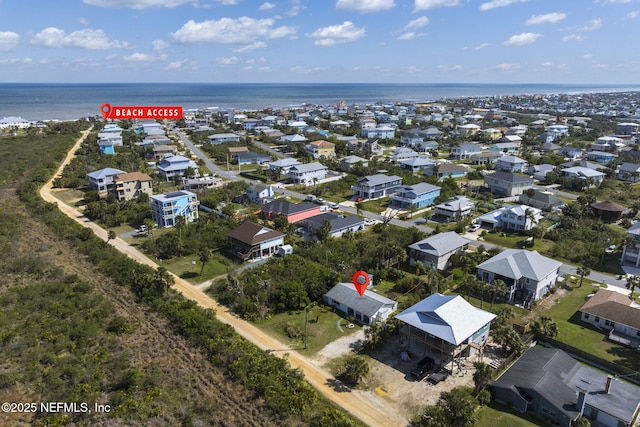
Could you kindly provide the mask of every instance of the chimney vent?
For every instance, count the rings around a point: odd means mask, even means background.
[[[613,377],[610,375],[608,376],[607,377],[605,391],[608,395],[610,393],[613,380]]]

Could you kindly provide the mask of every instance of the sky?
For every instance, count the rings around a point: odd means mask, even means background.
[[[637,84],[640,73],[640,0],[226,0],[0,0],[0,82],[178,82],[199,83],[516,83]]]

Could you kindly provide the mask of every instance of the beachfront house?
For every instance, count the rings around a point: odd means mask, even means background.
[[[110,193],[120,201],[128,201],[138,197],[143,193],[149,196],[153,195],[152,179],[149,175],[139,172],[132,172],[115,175],[113,178],[113,186]]]
[[[313,159],[318,159],[322,158],[329,159],[336,157],[335,148],[335,144],[328,141],[322,140],[317,140],[309,143],[306,147],[306,151],[311,155]]]
[[[225,143],[239,143],[240,139],[239,135],[232,133],[220,133],[216,134],[208,135],[208,142],[213,145]]]
[[[534,179],[527,176],[505,172],[496,172],[484,176],[484,185],[495,195],[503,197],[508,197],[517,196],[533,188]]]
[[[460,143],[462,144],[451,146],[451,155],[454,159],[461,160],[470,159],[472,155],[481,153],[482,149],[479,145],[472,143]]]
[[[475,211],[475,204],[465,196],[459,196],[439,204],[434,207],[434,219],[446,222],[458,221],[470,216]]]
[[[168,154],[158,163],[157,170],[158,174],[168,182],[176,177],[181,177],[186,176],[188,171],[191,171],[193,177],[200,177],[198,166],[195,161],[189,159],[183,156],[177,155],[172,155]]]
[[[258,258],[270,257],[278,253],[279,248],[284,245],[284,234],[249,221],[245,221],[238,227],[228,233],[231,250],[233,254],[245,261]]]

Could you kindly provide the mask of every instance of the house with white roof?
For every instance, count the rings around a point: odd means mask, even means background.
[[[9,117],[3,117],[0,121],[0,129],[23,129],[27,128],[31,126],[31,122],[21,117],[11,116]]]
[[[294,184],[301,184],[306,186],[310,186],[325,178],[327,173],[328,168],[317,161],[311,163],[294,165],[290,167],[286,175],[291,179]]]
[[[195,161],[189,159],[183,156],[167,154],[158,164],[156,172],[166,180],[169,181],[177,176],[181,177],[186,175],[187,171],[190,167],[193,171],[193,177],[200,177],[198,166]]]
[[[599,187],[606,175],[605,173],[592,169],[580,166],[575,166],[567,168],[561,169],[562,175],[568,178],[582,180],[587,181],[589,187]]]
[[[390,154],[390,158],[392,162],[397,163],[401,162],[401,161],[415,158],[424,157],[419,153],[418,153],[412,149],[407,147],[398,147]]]
[[[419,260],[426,267],[432,266],[440,270],[446,270],[449,265],[449,258],[454,254],[465,250],[471,241],[452,231],[436,234],[412,244],[408,246],[409,263],[413,267]]]
[[[289,169],[293,166],[300,165],[300,162],[294,158],[285,157],[271,162],[269,164],[269,170],[279,172],[285,175],[289,172]]]
[[[421,355],[435,355],[434,359],[442,366],[450,362],[452,371],[456,358],[473,356],[482,350],[488,339],[490,323],[497,315],[475,307],[459,296],[447,296],[436,293],[408,308],[394,317],[406,325],[402,330],[411,353]]]
[[[542,211],[537,208],[523,205],[517,206],[506,206],[482,215],[475,219],[475,223],[479,224],[481,227],[493,230],[498,228],[515,231],[528,231],[541,221],[542,217]]]
[[[185,190],[161,194],[150,196],[151,204],[151,210],[152,218],[158,228],[174,227],[178,222],[177,217],[183,217],[186,222],[194,222],[198,217],[198,210],[199,202],[196,194]]]
[[[477,154],[482,152],[482,148],[478,145],[473,143],[461,143],[463,144],[456,145],[451,147],[451,154],[453,158],[460,160],[470,159],[472,155]]]
[[[371,325],[378,322],[383,322],[388,319],[391,314],[397,310],[397,302],[378,294],[371,290],[367,289],[361,297],[352,283],[338,283],[333,288],[323,295],[323,300],[328,304],[335,307],[349,317],[353,318],[359,323],[366,325]]]
[[[617,179],[625,181],[634,183],[640,181],[640,164],[637,164],[628,162],[624,162],[619,168],[616,174]]]
[[[474,212],[475,204],[465,196],[459,196],[434,206],[434,217],[439,220],[442,220],[446,222],[457,221],[469,216]]]
[[[513,249],[507,249],[477,266],[479,278],[489,283],[499,279],[503,281],[507,289],[504,297],[507,302],[513,304],[520,304],[526,308],[530,307],[532,302],[541,298],[555,285],[559,275],[559,270],[562,264],[559,262],[541,255],[536,251]]]
[[[220,133],[216,134],[208,135],[208,141],[210,144],[215,145],[230,142],[235,143],[239,143],[240,139],[239,135],[232,133]]]
[[[623,245],[623,253],[620,260],[622,265],[631,265],[636,267],[640,266],[640,221],[628,228],[625,235],[633,239],[636,242],[632,245]]]
[[[505,155],[496,159],[496,170],[514,173],[519,172],[523,172],[527,165],[527,161],[523,159],[516,156],[509,155]]]
[[[436,165],[436,162],[428,158],[424,157],[417,157],[413,158],[404,160],[398,162],[401,168],[410,170],[414,172],[421,172]]]
[[[372,128],[363,128],[361,131],[361,136],[367,138],[371,138],[390,139],[395,137],[395,129],[394,127],[382,125],[383,126],[379,126]]]
[[[414,208],[418,209],[430,206],[434,203],[434,201],[440,194],[441,187],[426,183],[419,183],[412,185],[399,187],[397,191],[390,196],[389,206],[393,208],[404,209]]]

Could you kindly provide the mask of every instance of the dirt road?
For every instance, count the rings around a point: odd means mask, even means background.
[[[292,367],[301,369],[309,383],[328,399],[368,425],[373,426],[408,426],[408,420],[401,415],[392,404],[376,394],[358,390],[338,391],[331,386],[333,377],[326,371],[306,357],[293,350],[273,352],[277,356],[289,355],[288,359]],[[175,275],[175,281],[174,288],[188,298],[196,302],[203,307],[215,309],[219,320],[230,325],[243,337],[264,350],[278,350],[287,349],[287,346],[262,331],[250,323],[240,319],[203,292]],[[90,129],[85,131],[68,154],[53,178],[41,188],[40,195],[47,202],[56,203],[61,211],[84,226],[93,230],[101,238],[107,241],[107,231],[85,218],[81,212],[57,199],[52,188],[53,180],[62,173],[63,169],[72,159],[76,151],[89,133]],[[155,262],[120,238],[114,238],[109,243],[131,258],[139,262],[154,267],[158,267]]]

